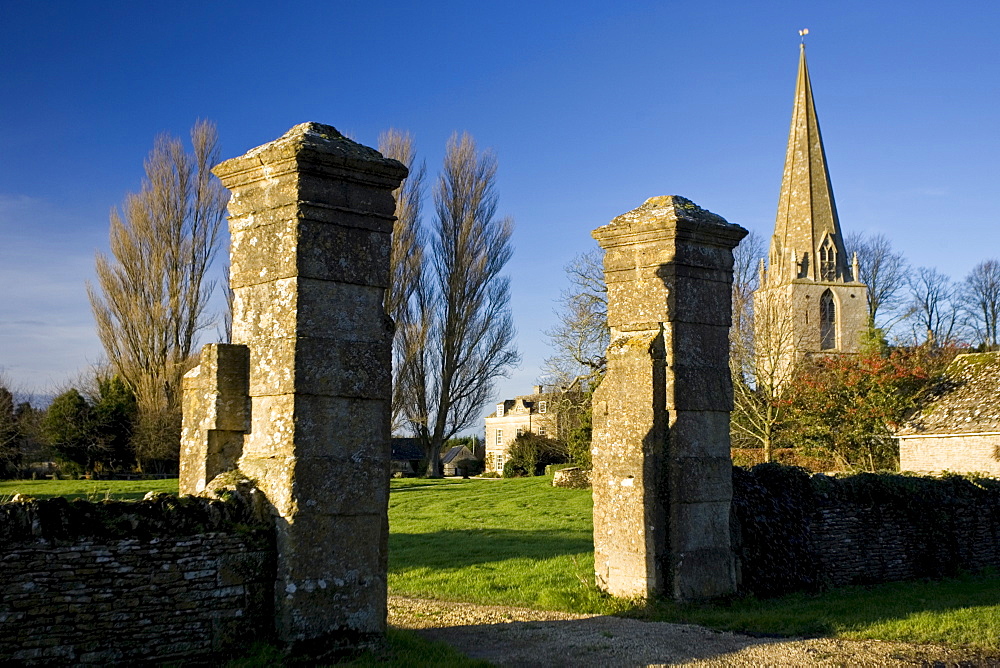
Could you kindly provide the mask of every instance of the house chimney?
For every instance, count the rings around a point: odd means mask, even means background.
[[[542,385],[534,385],[533,388],[533,394],[538,395],[543,393],[544,386]]]

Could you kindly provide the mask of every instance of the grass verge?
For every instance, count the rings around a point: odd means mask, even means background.
[[[18,480],[0,481],[0,502],[7,501],[16,494],[20,494],[40,499],[62,496],[71,499],[81,498],[96,501],[107,499],[122,500],[141,500],[148,491],[176,494],[178,490],[178,479],[138,480]]]

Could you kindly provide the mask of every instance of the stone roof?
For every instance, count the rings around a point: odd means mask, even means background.
[[[442,464],[449,464],[455,460],[472,459],[476,458],[466,445],[456,445],[449,449],[449,450],[442,458]]]
[[[396,461],[411,461],[423,459],[424,454],[422,446],[418,438],[391,438],[391,460]]]
[[[970,434],[988,432],[1000,432],[1000,353],[960,354],[947,368],[942,383],[929,404],[898,431],[896,435],[902,437],[938,434]]]

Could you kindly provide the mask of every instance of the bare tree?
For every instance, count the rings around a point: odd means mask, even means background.
[[[976,337],[976,342],[989,350],[997,350],[1000,337],[1000,262],[994,259],[989,259],[977,264],[963,282],[959,290],[959,297],[963,310],[968,316],[967,322],[972,334]]]
[[[231,285],[231,274],[230,266],[227,264],[223,269],[223,280],[221,286],[224,300],[222,313],[220,315],[219,324],[217,331],[220,342],[227,343],[232,343],[233,309],[233,305],[235,293]]]
[[[902,253],[895,251],[888,238],[880,234],[871,236],[858,232],[848,235],[846,241],[847,248],[857,253],[860,275],[854,279],[859,280],[867,286],[867,298],[870,324],[873,328],[878,322],[887,329],[906,313],[900,313],[900,308],[904,306],[909,272],[909,266]],[[881,313],[882,317],[881,322],[876,318]]]
[[[949,277],[932,268],[920,267],[909,276],[910,305],[908,316],[911,322],[913,343],[923,342],[932,347],[936,347],[953,343],[958,334],[959,316],[956,287]]]
[[[772,460],[775,443],[787,409],[785,391],[799,361],[797,352],[798,342],[792,314],[780,294],[769,298],[758,292],[752,308],[743,320],[733,324],[749,329],[730,336],[730,367],[733,379],[734,395],[734,408],[731,421],[731,436],[734,443],[763,448],[764,462]]]
[[[418,322],[422,312],[415,297],[418,291],[424,291],[425,273],[424,236],[421,229],[421,200],[426,169],[423,163],[416,165],[416,153],[412,135],[391,129],[380,135],[378,141],[379,151],[386,157],[395,159],[404,164],[409,171],[408,176],[393,193],[396,203],[395,218],[390,255],[390,282],[384,298],[384,308],[396,325],[393,348],[393,386],[392,409],[394,429],[402,427],[405,420],[405,391],[408,385],[402,380],[408,373],[408,367],[414,363],[414,357],[424,343],[427,322]]]
[[[569,387],[576,378],[585,378],[592,383],[603,376],[606,364],[606,350],[609,339],[609,331],[607,323],[607,288],[604,281],[603,264],[603,251],[596,247],[575,257],[564,269],[571,286],[562,292],[559,307],[556,311],[557,323],[553,328],[545,332],[555,353],[544,361],[544,373],[548,383]]]
[[[732,322],[730,332],[731,361],[736,360],[738,368],[744,364],[736,358],[744,351],[753,351],[753,294],[760,286],[760,265],[766,252],[763,238],[751,231],[734,249],[734,266],[732,292]]]
[[[435,214],[427,281],[414,291],[413,300],[417,313],[406,343],[418,346],[403,378],[407,422],[424,446],[430,477],[441,476],[440,451],[446,440],[478,420],[481,407],[490,399],[496,378],[505,375],[520,359],[513,345],[514,329],[509,308],[510,293],[509,279],[500,273],[512,255],[510,240],[514,224],[510,218],[497,218],[497,195],[495,189],[497,161],[492,151],[479,152],[471,136],[454,134],[448,142],[443,168],[434,192]]]
[[[145,162],[145,177],[139,192],[126,195],[121,211],[113,209],[110,218],[111,257],[98,253],[96,259],[97,286],[88,283],[88,292],[102,344],[112,367],[134,389],[141,411],[141,427],[136,446],[139,460],[176,458],[179,439],[180,381],[195,347],[198,332],[207,324],[204,312],[213,284],[205,278],[218,247],[218,234],[228,194],[209,169],[219,160],[215,124],[199,120],[191,131],[193,153],[187,154],[180,140],[162,134]]]

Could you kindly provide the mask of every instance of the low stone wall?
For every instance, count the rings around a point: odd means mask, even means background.
[[[1000,568],[1000,480],[950,476],[938,478],[884,474],[863,474],[842,478],[811,474],[801,469],[776,465],[760,465],[750,469],[734,468],[733,535],[742,590],[761,596],[850,584],[870,584],[927,577],[942,577],[989,567]]]
[[[553,479],[552,486],[559,487],[579,489],[591,488],[590,471],[577,467],[568,467],[557,470],[553,473]]]
[[[237,495],[225,501],[163,495],[148,501],[95,503],[57,499],[0,504],[0,665],[129,665],[150,662],[208,663],[271,633],[275,574],[275,552],[272,529],[254,518],[247,500]]]

